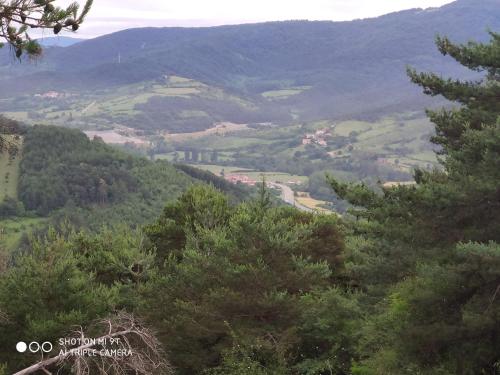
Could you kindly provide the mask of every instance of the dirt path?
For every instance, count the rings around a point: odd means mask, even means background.
[[[93,107],[96,103],[96,101],[94,101],[91,103],[85,108],[81,111],[81,114],[84,114],[85,113]]]

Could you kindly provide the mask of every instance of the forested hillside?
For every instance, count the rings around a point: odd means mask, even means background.
[[[153,213],[166,201],[174,198],[192,182],[190,178],[178,172],[170,165],[164,162],[152,163],[145,159],[129,155],[114,149],[97,139],[89,140],[86,135],[77,130],[64,129],[55,127],[38,126],[30,129],[25,136],[22,162],[20,166],[19,197],[26,210],[45,216],[58,209],[69,207],[73,210],[79,208],[88,208],[103,211],[116,211],[117,216],[123,221],[135,220],[139,223]],[[123,208],[130,212],[120,212]]]
[[[8,243],[10,248],[16,245],[20,237],[34,229],[40,230],[52,224],[60,228],[68,225],[93,230],[118,224],[125,224],[135,227],[152,221],[161,211],[165,203],[176,198],[192,184],[212,183],[231,196],[233,202],[246,200],[253,194],[250,189],[232,185],[218,177],[180,167],[176,167],[165,161],[152,162],[145,158],[132,155],[107,145],[98,138],[91,140],[79,131],[50,126],[36,126],[22,131],[15,122],[4,121],[12,126],[15,134],[23,139],[22,148],[11,155],[5,151],[0,159],[3,174],[0,186],[2,190],[0,196],[0,247]]]

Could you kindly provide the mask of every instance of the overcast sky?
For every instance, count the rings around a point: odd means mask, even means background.
[[[413,8],[420,8],[437,7],[452,2],[452,0],[94,0],[94,5],[86,22],[78,33],[79,37],[92,37],[127,28],[153,26],[208,26],[280,20],[300,19],[319,20],[332,20],[337,21],[373,17],[396,11]],[[64,5],[74,0],[57,0],[57,4]],[[76,0],[81,3],[85,0]]]

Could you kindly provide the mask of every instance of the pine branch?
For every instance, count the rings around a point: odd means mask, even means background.
[[[15,51],[16,57],[20,58],[25,51],[31,57],[40,55],[42,50],[39,44],[31,40],[27,32],[28,28],[52,29],[55,34],[59,34],[63,29],[74,32],[78,30],[85,17],[91,9],[93,0],[87,0],[81,13],[78,16],[78,11],[79,7],[78,3],[72,3],[64,9],[53,5],[56,0],[15,0],[7,4],[4,0],[0,0],[0,38],[3,38]]]

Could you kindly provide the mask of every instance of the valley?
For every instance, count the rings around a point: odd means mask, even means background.
[[[313,198],[324,201],[331,201],[332,197],[325,184],[320,182],[322,176],[329,173],[345,181],[364,181],[370,185],[376,185],[378,181],[411,181],[413,170],[417,168],[431,169],[439,166],[430,139],[433,133],[432,125],[421,113],[409,113],[384,117],[376,122],[360,121],[323,121],[307,124],[302,123],[278,126],[271,124],[248,125],[247,128],[232,132],[172,140],[163,147],[171,151],[164,153],[160,146],[154,157],[189,164],[212,172],[219,176],[223,171],[226,176],[236,173],[249,178],[251,182],[259,180],[262,173],[268,181],[285,183],[297,191],[309,192]]]
[[[344,212],[346,207],[332,192],[324,176],[329,175],[346,182],[359,181],[376,188],[413,182],[414,169],[430,170],[439,166],[435,153],[438,149],[429,142],[435,131],[422,108],[444,104],[443,100],[424,98],[410,83],[404,70],[404,64],[468,78],[473,76],[433,51],[431,34],[444,33],[459,40],[474,35],[483,40],[487,34],[478,26],[464,34],[459,23],[468,24],[468,17],[482,17],[487,24],[495,26],[498,19],[484,9],[473,9],[466,0],[438,8],[435,12],[406,11],[376,18],[345,23],[296,21],[196,29],[134,29],[89,40],[62,40],[60,46],[48,40],[43,60],[34,64],[26,61],[24,72],[10,62],[8,56],[0,54],[0,83],[12,93],[8,96],[0,95],[0,114],[28,125],[59,126],[83,131],[89,139],[100,140],[133,155],[185,165],[207,171],[231,184],[254,186],[264,176],[269,183],[293,191],[293,199],[282,193],[282,201],[315,209]],[[1,161],[5,175],[0,184],[1,196],[16,196],[19,158],[8,161],[4,157]],[[457,9],[467,9],[478,13],[465,15],[453,24],[442,23],[442,19],[453,18]],[[361,35],[372,35],[373,46],[367,47]],[[419,30],[421,43],[415,45],[415,30]],[[412,26],[401,30],[397,25],[403,22]],[[394,40],[386,39],[390,32]]]
[[[412,0],[414,5],[437,7],[406,9],[402,2],[375,0],[288,2],[187,2],[82,0],[66,5],[64,0],[0,0],[0,65],[0,374],[221,375],[438,375],[498,374],[500,346],[500,37],[500,0]],[[269,21],[301,9],[298,15],[329,14],[345,21]],[[150,27],[175,21],[169,14],[184,7],[196,27]],[[202,27],[210,12],[244,24]],[[361,19],[367,7],[382,14],[391,6],[397,12]],[[262,14],[261,23],[245,23],[254,11]],[[81,37],[100,34],[92,39],[68,38],[65,34]]]
[[[487,2],[483,8],[474,8],[469,0],[463,0],[431,11],[409,10],[371,19],[343,23],[294,21],[208,28],[153,28],[128,30],[85,41],[71,40],[68,46],[47,47],[43,59],[35,65],[26,60],[24,70],[12,64],[7,55],[0,53],[0,82],[10,95],[0,94],[0,113],[29,125],[53,125],[82,130],[91,138],[97,137],[130,153],[216,171],[233,169],[250,170],[247,177],[254,180],[262,173],[296,176],[301,184],[288,184],[295,192],[303,192],[319,202],[337,202],[325,181],[325,173],[344,181],[362,181],[372,187],[382,183],[410,182],[415,168],[431,169],[438,166],[434,146],[429,142],[435,131],[423,109],[446,104],[441,98],[426,98],[409,81],[404,68],[410,66],[468,79],[476,76],[434,50],[433,41],[435,34],[445,34],[457,41],[473,38],[484,41],[488,36],[483,25],[499,26],[493,2]],[[481,18],[482,24],[470,21]],[[365,40],[370,35],[370,46]]]
[[[205,168],[207,164],[217,168],[244,168],[253,170],[249,177],[254,178],[261,173],[282,173],[300,176],[300,187],[293,186],[294,191],[304,191],[320,201],[330,201],[323,183],[319,188],[314,177],[329,173],[347,181],[362,180],[373,186],[377,181],[409,181],[415,168],[431,168],[437,165],[434,150],[429,141],[434,129],[423,112],[392,113],[372,120],[334,120],[300,121],[300,110],[288,104],[283,106],[283,101],[292,96],[298,98],[311,87],[298,87],[288,90],[268,91],[258,95],[230,94],[224,90],[186,77],[165,76],[158,80],[93,92],[50,91],[1,101],[0,107],[8,108],[7,116],[29,124],[56,125],[83,130],[89,138],[99,137],[105,142],[154,159],[164,159],[177,163],[185,163]],[[273,114],[277,108],[279,113],[285,114],[278,122]]]

